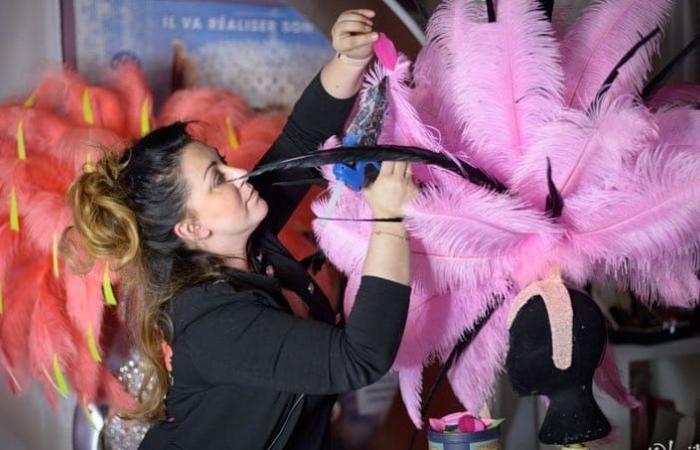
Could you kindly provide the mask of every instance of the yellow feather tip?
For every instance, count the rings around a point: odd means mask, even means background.
[[[149,118],[150,114],[150,102],[148,97],[142,102],[140,120],[140,125],[141,135],[144,136],[150,132],[150,122]]]
[[[113,306],[117,305],[117,303],[113,290],[111,283],[109,272],[109,268],[108,264],[105,264],[105,268],[103,274],[103,278],[102,282],[103,292],[104,298],[107,305]]]
[[[84,119],[87,124],[94,125],[94,117],[90,99],[89,91],[87,87],[83,91],[83,113]]]
[[[35,90],[25,101],[23,105],[26,108],[31,108],[33,107],[35,103],[36,97],[37,92]]]
[[[88,346],[90,353],[93,358],[97,363],[101,363],[102,361],[97,344],[96,343],[93,332],[92,324],[88,324],[87,334]]]
[[[57,354],[54,355],[53,363],[54,375],[56,383],[56,388],[60,394],[64,397],[68,397],[68,387],[66,382],[65,377],[60,366],[59,360]]]
[[[226,124],[228,140],[230,147],[234,150],[238,148],[239,144],[239,143],[232,125],[231,120],[229,116],[227,116],[226,119]]]
[[[10,229],[15,232],[19,232],[20,227],[18,207],[18,203],[16,193],[14,185],[11,190],[10,197]]]
[[[58,233],[54,232],[52,238],[52,265],[54,277],[58,278],[60,274],[59,268],[58,249],[58,239],[57,234]]]
[[[23,130],[23,122],[21,119],[18,124],[17,131],[17,148],[18,158],[21,160],[26,160],[26,153],[25,140]]]

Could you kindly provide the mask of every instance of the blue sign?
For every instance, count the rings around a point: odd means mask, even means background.
[[[333,54],[330,43],[310,22],[293,8],[279,4],[248,4],[224,2],[204,2],[168,0],[74,0],[77,69],[92,81],[98,81],[102,69],[107,66],[115,55],[128,55],[140,60],[150,86],[156,95],[156,101],[161,100],[169,93],[174,44],[179,42],[186,50],[189,59],[194,63],[196,84],[225,87],[239,93],[254,107],[291,106],[308,82]]]

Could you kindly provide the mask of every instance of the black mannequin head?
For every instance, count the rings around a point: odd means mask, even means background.
[[[583,292],[569,289],[573,311],[573,349],[571,366],[563,371],[555,367],[552,358],[552,339],[547,311],[541,296],[532,297],[518,312],[510,329],[510,347],[506,362],[507,371],[515,391],[521,396],[544,395],[551,400],[539,434],[540,441],[547,444],[561,444],[581,443],[605,437],[610,431],[610,425],[593,398],[592,391],[592,381],[595,370],[599,364],[606,344],[606,326],[602,313],[594,301]]]

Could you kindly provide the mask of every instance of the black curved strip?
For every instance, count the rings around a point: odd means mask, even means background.
[[[659,27],[657,27],[639,40],[622,58],[616,65],[605,80],[590,105],[589,104],[588,112],[592,111],[595,106],[600,103],[601,100],[608,91],[613,83],[619,75],[619,69],[633,57],[639,49],[645,45],[652,38],[661,31]]]
[[[415,162],[433,165],[449,170],[477,185],[502,193],[506,191],[505,187],[499,182],[491,178],[481,170],[459,159],[454,160],[443,154],[416,147],[406,146],[380,145],[382,146],[339,147],[327,150],[312,152],[299,156],[262,165],[242,178],[251,178],[270,171],[279,170],[286,170],[294,168],[308,168],[331,164],[342,163],[349,164],[364,161],[402,161]]]
[[[285,181],[272,183],[272,186],[287,186],[310,185],[320,185],[324,184],[327,180],[322,177],[315,177],[317,178],[299,179],[300,180]]]
[[[646,100],[648,99],[661,88],[670,76],[680,65],[700,44],[700,33],[695,38],[686,45],[677,55],[672,58],[668,64],[661,69],[658,73],[642,90],[641,97]]]
[[[496,21],[496,13],[493,0],[486,0],[487,11],[488,21],[489,22],[491,23]]]

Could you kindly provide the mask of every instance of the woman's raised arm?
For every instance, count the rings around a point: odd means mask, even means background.
[[[373,54],[372,44],[376,38],[371,22],[374,12],[369,10],[352,10],[341,13],[332,30],[333,45],[338,55],[327,63],[307,87],[295,105],[280,136],[262,158],[258,165],[296,156],[315,150],[328,138],[341,132],[353,107],[356,95],[361,85],[363,73]],[[270,172],[249,180],[268,204],[270,212],[262,226],[275,234],[282,228],[308,191],[309,185],[283,186],[272,186],[276,183],[320,177],[316,169],[294,169],[278,172]]]

